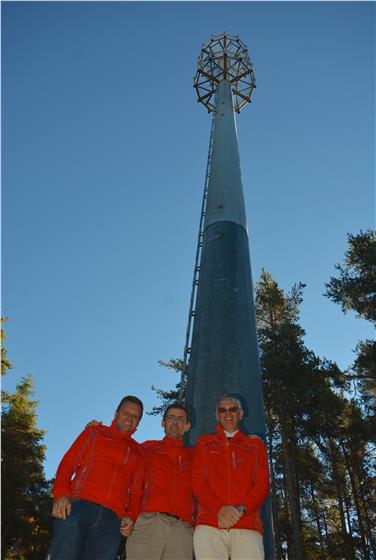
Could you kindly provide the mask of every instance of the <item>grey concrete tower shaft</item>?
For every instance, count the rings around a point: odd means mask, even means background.
[[[217,90],[212,157],[199,277],[190,359],[188,369],[187,404],[192,411],[192,428],[189,435],[190,443],[194,444],[201,434],[213,431],[215,424],[214,410],[216,402],[223,394],[232,393],[240,397],[246,408],[244,426],[248,431],[265,437],[265,427],[262,391],[248,241],[235,119],[230,83],[225,80],[218,84]]]
[[[243,427],[246,431],[260,435],[265,440],[265,425],[263,399],[257,337],[247,229],[233,101],[230,81],[222,80],[217,87],[214,132],[211,159],[211,168],[208,188],[198,286],[188,373],[186,403],[192,414],[192,427],[188,435],[188,443],[194,445],[200,435],[215,431],[215,406],[219,398],[225,394],[236,396],[242,401],[245,411]],[[264,527],[265,560],[274,560],[274,549],[270,498],[263,504],[262,515]]]

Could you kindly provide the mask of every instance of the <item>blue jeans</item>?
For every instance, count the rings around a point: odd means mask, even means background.
[[[121,540],[120,530],[120,521],[117,515],[112,511],[97,504],[84,500],[72,500],[72,510],[70,515],[66,520],[54,519],[53,538],[47,553],[46,560],[114,560]]]

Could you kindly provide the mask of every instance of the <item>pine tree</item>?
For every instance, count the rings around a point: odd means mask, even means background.
[[[376,327],[376,231],[369,229],[365,232],[360,231],[357,235],[348,234],[348,247],[345,253],[344,263],[335,265],[340,277],[331,277],[326,286],[325,296],[340,305],[344,313],[350,310],[354,311],[358,316],[369,321]],[[363,394],[366,403],[370,406],[375,406],[376,390],[376,340],[367,340],[359,343],[356,348],[357,356],[353,368],[354,375],[359,382],[359,387]]]
[[[36,560],[42,558],[46,550],[46,546],[50,539],[50,513],[51,509],[50,488],[50,483],[46,480],[43,469],[43,463],[45,456],[45,447],[43,443],[44,431],[37,427],[37,421],[36,410],[38,402],[31,399],[34,393],[32,375],[21,380],[14,393],[2,391],[2,557],[6,560],[14,559],[21,560]]]
[[[158,397],[163,403],[159,406],[154,406],[152,410],[147,414],[152,415],[160,415],[164,412],[168,405],[174,402],[179,400],[180,391],[181,385],[181,381],[176,384],[175,388],[169,390],[165,390],[152,386],[152,390],[156,393]],[[159,359],[159,364],[164,367],[166,367],[181,375],[184,369],[184,364],[183,360],[179,359],[172,359],[167,362]],[[183,389],[182,394],[184,399],[185,392],[186,386],[186,378],[183,378]]]
[[[350,310],[355,311],[358,316],[367,319],[376,325],[376,231],[370,230],[354,235],[348,233],[348,246],[343,264],[338,264],[334,267],[339,271],[339,278],[331,277],[330,281],[326,284],[326,291],[325,295],[333,301],[340,304],[344,313]]]
[[[7,351],[4,345],[4,343],[6,339],[5,331],[4,330],[1,325],[1,327],[0,333],[1,351],[1,376],[4,376],[8,371],[8,370],[13,368],[13,366],[7,357]],[[3,323],[7,321],[7,318],[1,318],[0,320],[0,324],[2,325]]]
[[[300,449],[298,428],[308,389],[307,381],[314,357],[305,347],[303,343],[304,330],[298,325],[299,305],[302,300],[302,283],[295,286],[287,296],[268,273],[263,270],[259,281],[256,286],[256,312],[261,355],[261,363],[263,378],[265,404],[268,411],[267,418],[273,418],[274,429],[279,434],[274,443],[274,460],[282,478],[280,487],[282,495],[279,501],[283,506],[284,512],[278,515],[284,519],[280,529],[279,554],[283,554],[283,540],[285,540],[289,558],[303,560],[306,556],[304,547],[301,505],[301,484],[298,467]]]

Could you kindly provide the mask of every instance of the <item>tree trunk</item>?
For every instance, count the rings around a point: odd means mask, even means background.
[[[311,480],[310,487],[310,492],[314,509],[315,514],[315,518],[319,540],[322,558],[325,558],[325,548],[323,539],[322,535],[322,531],[320,519],[320,514],[316,499],[316,498],[312,481]]]
[[[284,515],[286,523],[286,527],[291,526],[291,520],[288,502],[288,493],[286,477],[284,471],[283,476],[283,499]],[[286,533],[287,556],[287,560],[294,560],[295,557],[293,543],[291,536],[289,532]]]
[[[371,553],[370,556],[372,560],[376,560],[376,546],[374,538],[374,528],[369,515],[368,508],[365,496],[363,490],[362,485],[359,483],[360,479],[359,473],[357,473],[359,492],[360,498],[362,502],[363,509],[365,517],[365,521],[367,530],[368,541],[369,547]]]
[[[328,438],[329,446],[329,452],[333,476],[337,497],[339,510],[339,514],[341,526],[341,530],[343,539],[343,555],[346,560],[353,560],[355,559],[353,547],[352,543],[349,538],[346,528],[345,517],[344,513],[343,498],[341,488],[340,479],[337,466],[337,462],[335,446],[333,439],[329,436]]]
[[[352,526],[351,519],[351,506],[352,506],[350,498],[348,494],[347,495],[346,487],[344,487],[343,494],[343,498],[345,507],[345,511],[347,523],[347,532],[351,539],[353,538]]]
[[[358,519],[360,537],[361,539],[361,546],[364,560],[370,560],[369,552],[367,547],[366,538],[363,522],[363,517],[361,508],[359,500],[359,496],[355,479],[353,469],[352,469],[347,451],[345,447],[342,442],[342,449],[345,460],[346,467],[350,478],[351,488]],[[356,455],[352,449],[352,465],[356,464],[357,459]]]
[[[267,424],[268,434],[268,451],[270,459],[270,466],[271,488],[271,495],[272,511],[274,531],[275,542],[276,560],[282,560],[281,542],[280,535],[278,519],[277,510],[278,512],[277,493],[276,482],[273,461],[273,431],[272,420],[270,416]]]
[[[295,481],[295,469],[290,455],[292,455],[289,444],[287,420],[283,406],[282,392],[278,381],[276,382],[277,410],[279,411],[281,432],[282,449],[285,466],[288,500],[290,510],[291,522],[295,552],[297,560],[305,560],[301,535],[301,522],[297,505],[297,501]]]
[[[2,553],[4,553],[4,548],[8,532],[9,528],[9,523],[3,521],[2,523],[1,536],[1,545]]]
[[[329,543],[329,532],[326,520],[325,511],[326,510],[321,510],[320,512],[322,516],[322,520],[324,527],[325,535],[325,539],[328,546]]]

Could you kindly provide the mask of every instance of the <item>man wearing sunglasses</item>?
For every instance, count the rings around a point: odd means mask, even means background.
[[[240,431],[239,424],[244,415],[241,402],[232,396],[223,396],[216,406],[216,418],[218,422],[216,433],[202,436],[198,440],[194,454],[192,473],[193,491],[197,501],[196,527],[194,537],[194,549],[196,560],[223,560],[231,557],[232,560],[264,560],[263,538],[263,527],[261,519],[260,509],[269,492],[269,477],[266,448],[260,437],[246,435]]]

